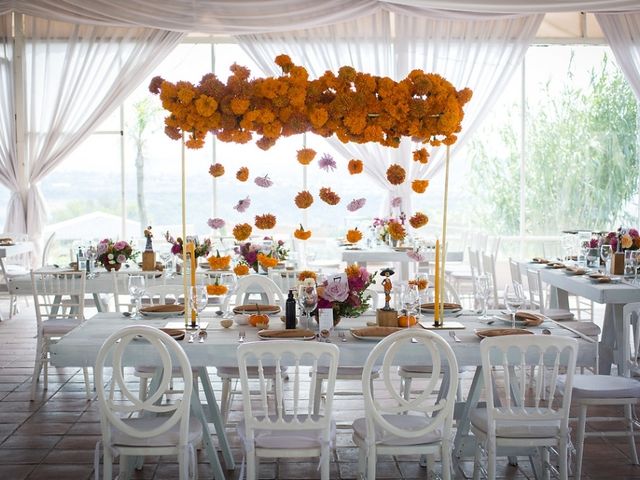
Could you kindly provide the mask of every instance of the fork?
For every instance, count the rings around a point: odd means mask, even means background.
[[[455,342],[460,343],[461,343],[461,341],[457,336],[455,332],[456,331],[450,330],[449,332],[449,336],[454,339]]]
[[[243,343],[245,340],[245,335],[246,335],[244,330],[239,330],[238,335],[238,341],[239,343]]]

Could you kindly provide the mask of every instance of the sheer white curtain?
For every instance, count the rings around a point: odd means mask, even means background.
[[[423,15],[420,10],[407,7],[395,8],[392,16],[388,11],[381,10],[372,15],[347,22],[308,30],[271,34],[236,36],[241,45],[266,73],[279,74],[279,69],[272,61],[280,52],[289,54],[294,62],[305,66],[312,76],[318,76],[326,70],[336,71],[341,65],[350,65],[359,70],[400,80],[415,68],[441,74],[458,88],[469,87],[474,90],[474,97],[465,108],[465,118],[458,146],[474,130],[499,96],[504,85],[522,59],[542,19],[543,15],[513,16],[489,19],[484,15],[477,17],[469,13],[466,20],[448,20],[442,12],[435,18]],[[443,155],[434,155],[427,166],[413,162],[411,156],[412,145],[406,139],[398,150],[371,144],[344,144],[334,137],[327,139],[343,156],[361,158],[366,164],[365,170],[389,196],[400,196],[403,201],[403,208],[407,213],[411,212],[411,179],[432,177],[443,164]],[[387,181],[385,173],[390,163],[398,163],[406,168],[409,180],[396,188]]]
[[[26,231],[33,240],[38,240],[45,220],[45,204],[38,185],[95,127],[123,102],[126,97],[176,45],[184,35],[178,33],[142,28],[122,28],[72,24],[25,16],[24,21],[24,104],[15,106],[18,117],[22,115],[25,132],[24,157],[28,170],[28,185],[20,181],[17,165],[19,155],[13,145],[17,130],[13,121],[7,124],[9,134],[3,129],[1,147],[0,181],[13,191],[5,226],[6,231]],[[10,95],[12,67],[3,73],[2,95]],[[114,170],[112,166],[105,165],[105,175]]]
[[[619,65],[637,98],[640,102],[640,12],[628,12],[624,13],[598,13],[595,15],[612,50]]]

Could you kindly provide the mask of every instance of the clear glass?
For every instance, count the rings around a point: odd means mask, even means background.
[[[130,295],[134,298],[136,306],[136,310],[135,315],[131,318],[136,319],[141,319],[140,311],[141,305],[141,299],[144,294],[146,288],[145,277],[142,275],[131,275],[128,279],[128,290]]]
[[[417,285],[403,284],[402,283],[401,288],[400,300],[403,312],[405,312],[409,315],[415,316],[417,314],[420,297]]]
[[[605,265],[604,269],[606,270],[602,273],[608,274],[610,271],[610,263],[613,252],[611,245],[602,245],[600,248],[600,256]]]
[[[317,308],[318,302],[318,296],[317,291],[315,286],[311,285],[300,285],[298,291],[298,303],[302,311],[305,315],[305,328],[311,329],[310,316],[311,312]]]
[[[505,285],[504,294],[504,303],[511,317],[512,328],[515,328],[515,313],[524,306],[526,302],[526,299],[522,285],[516,282]]]
[[[633,282],[635,285],[637,278],[637,271],[638,251],[632,250],[626,250],[624,253],[625,256],[624,261],[624,276],[628,278],[633,278]]]
[[[200,324],[200,316],[201,312],[205,309],[208,303],[208,295],[206,285],[199,285],[191,287],[190,304],[191,311],[196,313],[196,325],[199,326]]]
[[[481,303],[481,315],[479,318],[483,320],[487,320],[491,318],[487,313],[488,300],[491,290],[491,280],[489,276],[484,274],[476,275],[476,282],[475,280],[476,290],[476,294]]]
[[[599,252],[597,248],[588,248],[586,254],[587,268],[598,268]]]

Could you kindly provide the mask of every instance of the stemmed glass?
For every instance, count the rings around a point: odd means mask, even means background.
[[[316,288],[314,285],[300,285],[298,292],[298,303],[301,309],[305,313],[306,319],[306,323],[305,321],[306,328],[310,328],[310,313],[316,309],[318,304],[318,296]]]
[[[417,312],[420,298],[418,289],[416,285],[403,284],[401,287],[401,291],[400,300],[402,305],[402,309],[406,312],[407,316],[411,315],[415,315]]]
[[[480,275],[476,276],[476,293],[477,297],[481,300],[482,304],[482,310],[481,315],[479,318],[483,320],[487,320],[491,318],[487,313],[487,308],[488,300],[491,290],[491,280],[489,276],[485,274]]]
[[[626,250],[625,253],[624,265],[625,271],[625,277],[633,276],[633,283],[635,284],[637,280],[637,268],[638,252],[633,250]]]
[[[602,245],[601,248],[600,252],[600,256],[603,261],[605,264],[605,274],[609,272],[610,270],[610,261],[613,253],[611,245]]]
[[[205,309],[208,303],[208,295],[207,290],[205,285],[199,285],[191,287],[190,304],[191,310],[196,312],[196,324],[200,325],[199,324],[200,313]]]
[[[597,248],[588,248],[586,254],[587,268],[591,268],[595,266],[597,266],[596,263],[599,259],[599,253]]]
[[[512,328],[515,328],[515,315],[518,310],[524,306],[526,299],[522,285],[516,282],[507,285],[504,290],[504,300],[505,306],[510,314],[512,323]]]
[[[130,295],[134,298],[136,306],[136,310],[135,314],[132,318],[138,320],[142,318],[140,314],[141,303],[141,299],[145,291],[146,286],[145,283],[145,277],[142,275],[131,275],[128,279],[128,290]]]
[[[227,290],[224,296],[221,297],[221,302],[220,306],[225,303],[226,300],[235,290],[237,282],[236,275],[230,272],[224,272],[219,274],[219,280],[220,284],[226,286]],[[220,309],[218,314],[224,313],[224,318],[227,318],[229,314],[229,302],[227,302],[227,307],[225,313]]]
[[[174,274],[173,254],[169,252],[165,252],[160,255],[160,257],[164,265],[164,278],[173,278]]]

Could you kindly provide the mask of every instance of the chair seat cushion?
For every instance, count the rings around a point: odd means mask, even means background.
[[[240,378],[239,368],[237,367],[217,367],[217,375],[222,378]],[[275,377],[275,367],[271,366],[267,366],[263,368],[263,374],[267,377]],[[258,378],[258,371],[257,367],[248,366],[247,371],[249,378]],[[286,373],[286,367],[281,367],[281,372],[282,374]]]
[[[81,321],[77,319],[51,319],[43,322],[42,326],[44,335],[47,336],[59,335],[63,335],[68,333],[75,328],[80,325]]]
[[[544,438],[553,437],[558,434],[560,427],[560,420],[533,420],[523,418],[523,421],[500,420],[496,422],[496,437],[523,438]],[[488,428],[487,408],[476,408],[471,410],[470,415],[470,420],[471,424],[481,431],[486,433]],[[536,412],[534,408],[526,408],[532,412]]]
[[[337,369],[336,379],[348,380],[352,379],[359,380],[362,378],[363,371],[363,367],[359,366],[339,366]],[[319,366],[317,369],[317,373],[318,377],[325,378],[328,376],[329,369],[328,366]],[[380,366],[374,366],[372,370],[372,374],[376,379],[378,375],[379,377]]]
[[[551,308],[550,309],[546,309],[544,315],[552,319],[557,321],[568,320],[574,320],[574,314],[568,310]]]
[[[635,398],[640,397],[640,381],[625,377],[609,375],[574,375],[572,394],[572,399],[576,400],[582,398],[586,399],[597,398],[609,399],[614,398]],[[566,376],[559,376],[557,382],[559,387],[563,392]]]
[[[271,449],[301,449],[320,448],[322,445],[322,429],[314,428],[316,429],[294,430],[283,430],[261,429],[255,431],[255,446],[258,448]],[[246,430],[244,418],[237,426],[238,433],[242,439],[246,439]],[[335,444],[335,424],[332,419],[330,430],[330,440],[331,444]],[[294,419],[294,415],[285,415],[283,420],[290,422]],[[307,415],[297,415],[301,423],[307,419]],[[317,419],[322,417],[312,414],[311,418]],[[276,417],[273,417],[274,422]]]
[[[5,271],[7,275],[7,276],[12,277],[25,275],[29,275],[30,274],[30,270],[24,267],[19,265],[9,264],[5,264]]]
[[[177,446],[179,439],[179,422],[165,433],[152,438],[138,438],[130,436],[112,427],[112,444],[115,446],[144,446],[149,447],[172,446]],[[131,427],[142,430],[150,430],[157,427],[166,421],[166,417],[145,417],[141,418],[136,418],[124,419],[124,422]],[[190,417],[189,423],[188,443],[198,443],[202,437],[202,425],[196,418]]]
[[[442,440],[442,430],[439,428],[429,433],[417,438],[406,438],[394,435],[388,432],[384,432],[379,425],[375,425],[375,432],[376,444],[388,446],[405,446],[429,444]],[[383,415],[384,419],[396,427],[407,430],[418,430],[426,427],[430,420],[422,416],[410,415]],[[355,435],[364,441],[367,434],[366,419],[363,417],[355,420],[352,425],[353,429]]]
[[[558,320],[563,325],[573,329],[582,334],[586,336],[592,337],[596,337],[600,335],[601,329],[598,325],[594,323],[589,321],[567,320]]]

